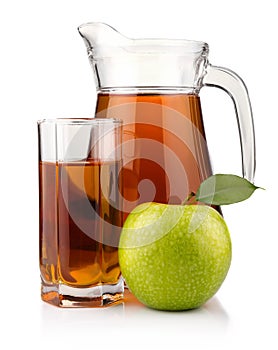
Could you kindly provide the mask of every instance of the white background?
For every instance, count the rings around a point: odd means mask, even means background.
[[[35,0],[16,1],[10,0],[0,4],[0,85],[1,97],[0,101],[1,203],[0,288],[1,348],[8,349],[28,348],[47,349],[76,349],[152,349],[235,349],[239,348],[260,349],[278,349],[277,330],[278,263],[277,196],[277,106],[277,11],[274,7],[276,1],[195,1],[107,0],[103,1]],[[83,42],[77,31],[77,25],[91,20],[109,23],[127,36],[185,38],[209,42],[211,63],[233,69],[246,81],[252,101],[257,139],[257,162],[256,185],[265,187],[267,191],[257,191],[250,200],[223,209],[231,234],[233,245],[233,261],[228,275],[218,294],[203,307],[195,311],[174,313],[154,311],[133,302],[106,309],[59,309],[41,302],[38,262],[38,192],[36,120],[43,118],[64,117],[88,117],[93,115],[95,100],[95,86]],[[209,144],[215,172],[231,172],[240,174],[240,158],[234,111],[230,98],[222,91],[205,87],[201,93],[204,116]]]

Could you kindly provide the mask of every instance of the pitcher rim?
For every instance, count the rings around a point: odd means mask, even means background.
[[[103,22],[87,22],[78,26],[78,30],[80,34],[84,39],[86,36],[82,30],[82,29],[92,27],[94,26],[99,27],[106,27],[111,29],[121,37],[129,43],[124,44],[127,47],[150,47],[154,48],[163,47],[170,47],[174,48],[175,47],[180,48],[184,47],[187,52],[197,53],[198,52],[208,52],[210,46],[204,41],[184,39],[162,38],[157,37],[151,38],[132,38],[124,35],[113,27]],[[114,47],[119,44],[113,40],[110,44],[100,44],[104,47]]]

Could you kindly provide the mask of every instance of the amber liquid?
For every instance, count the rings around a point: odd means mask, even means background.
[[[40,261],[41,275],[43,283],[48,285],[62,283],[71,286],[88,287],[103,283],[116,283],[120,275],[118,259],[118,243],[122,218],[118,192],[111,189],[117,183],[119,163],[100,163],[89,160],[84,162],[63,163],[59,164],[44,162],[40,162],[39,168],[40,174]]]
[[[125,199],[124,205],[125,217],[138,203],[150,201],[179,204],[187,198],[188,194],[197,190],[201,182],[212,174],[203,124],[199,97],[195,95],[179,94],[152,94],[143,93],[139,94],[99,94],[96,109],[98,117],[115,117],[124,120],[123,151],[124,162],[123,175],[123,195]]]

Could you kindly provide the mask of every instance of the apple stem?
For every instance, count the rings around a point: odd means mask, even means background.
[[[194,199],[196,195],[194,192],[190,192],[189,194],[182,203],[181,205],[186,205],[191,203],[189,203],[193,197]]]

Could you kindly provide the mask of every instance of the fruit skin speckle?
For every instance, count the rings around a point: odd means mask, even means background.
[[[188,205],[184,206],[153,203],[146,203],[137,207],[127,218],[121,234],[119,248],[119,260],[122,273],[131,292],[143,303],[151,308],[163,310],[183,310],[197,308],[203,304],[214,295],[224,281],[231,263],[231,242],[229,232],[224,220],[219,213],[210,207],[201,205]]]

